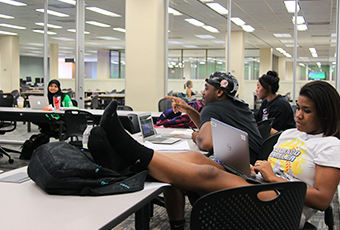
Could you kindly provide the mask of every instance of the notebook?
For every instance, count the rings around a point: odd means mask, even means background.
[[[29,98],[30,108],[33,109],[41,110],[48,106],[49,104],[47,97],[41,96],[28,95],[30,96],[27,98]]]
[[[254,183],[263,183],[263,181],[259,181],[256,177],[251,175],[250,171],[249,156],[249,151],[248,134],[241,130],[231,126],[213,118],[211,118],[211,123],[214,155],[228,171],[243,178],[249,182]]]
[[[162,137],[158,135],[154,127],[153,119],[152,118],[151,113],[146,113],[142,114],[138,114],[138,118],[139,124],[143,139],[144,143],[146,141],[148,141],[155,144],[172,144],[177,142],[181,140],[181,138],[166,137]]]

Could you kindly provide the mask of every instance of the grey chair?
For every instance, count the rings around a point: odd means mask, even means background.
[[[265,120],[257,122],[257,125],[263,139],[264,140],[270,136],[270,132],[273,124],[273,121],[276,119],[274,118],[270,118],[267,120]]]
[[[172,99],[167,98],[163,98],[159,100],[158,105],[158,111],[160,112],[164,112],[166,110],[173,107],[171,106],[172,102]]]
[[[64,134],[62,138],[64,141],[70,138],[71,138],[70,144],[74,145],[79,147],[82,146],[82,142],[78,138],[83,136],[83,133],[86,128],[88,121],[94,121],[94,117],[93,114],[87,111],[74,109],[69,109],[67,110],[66,110],[62,118],[64,122],[66,128],[66,132]],[[72,139],[76,137],[76,140]]]
[[[272,152],[273,148],[273,147],[276,143],[279,137],[282,133],[284,131],[280,131],[276,133],[269,137],[264,140],[261,146],[258,159],[261,160],[267,160],[270,153]]]
[[[190,229],[195,230],[213,230],[236,229],[298,229],[305,198],[307,185],[303,182],[282,182],[280,183],[272,183],[255,185],[228,189],[213,192],[204,196],[197,200],[192,209],[190,220]],[[263,201],[258,198],[258,193],[269,190],[273,190],[277,192],[277,196],[271,200]]]

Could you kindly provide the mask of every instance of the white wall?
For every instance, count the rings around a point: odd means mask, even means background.
[[[114,88],[118,91],[125,89],[125,79],[84,79],[84,88],[85,90],[89,89],[93,90],[98,89],[105,91],[109,91],[111,92]],[[75,89],[75,79],[57,79],[60,81],[62,89],[63,88],[70,88]]]

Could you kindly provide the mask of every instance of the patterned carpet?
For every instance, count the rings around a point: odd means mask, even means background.
[[[18,126],[16,130],[5,134],[0,136],[0,140],[11,140],[22,141],[22,143],[26,140],[32,135],[39,132],[36,125],[32,125],[32,132],[28,133],[27,130],[27,126],[21,122],[18,122]],[[154,212],[150,222],[150,229],[155,230],[163,230],[170,229],[168,222],[167,214],[165,208],[160,206],[154,205]],[[0,159],[0,170],[7,171],[20,167],[28,165],[29,160],[19,160],[19,153],[10,153],[10,154],[14,160],[14,164],[10,164],[7,157],[5,156]],[[339,221],[339,209],[338,194],[336,193],[333,199],[332,205],[333,209],[334,223],[335,221],[334,229],[339,230]],[[310,221],[313,225],[317,226],[317,229],[327,229],[327,227],[324,223],[324,216],[323,212],[317,212]],[[114,230],[130,230],[135,229],[134,224],[134,215],[132,215],[129,217],[119,225],[114,228]],[[188,230],[190,229],[189,223],[190,219],[190,215],[191,205],[186,201],[186,217],[186,224],[185,229]],[[13,145],[3,144],[1,146],[21,151],[20,150],[21,145]],[[58,141],[52,138],[51,137],[50,141]]]

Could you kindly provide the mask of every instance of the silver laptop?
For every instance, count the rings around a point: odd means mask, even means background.
[[[49,104],[47,97],[41,96],[28,95],[30,96],[27,98],[29,98],[30,108],[33,109],[41,110],[48,106]]]
[[[250,176],[249,153],[248,134],[245,132],[222,122],[211,117],[211,124],[213,141],[213,145],[214,155],[217,159],[242,172],[248,176]]]
[[[145,113],[143,114],[138,114],[138,118],[139,124],[143,139],[144,143],[146,141],[148,141],[155,144],[172,144],[177,142],[181,140],[181,138],[163,137],[162,137],[159,135],[157,133],[154,127],[153,119],[152,118],[151,113]]]

